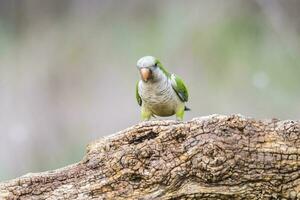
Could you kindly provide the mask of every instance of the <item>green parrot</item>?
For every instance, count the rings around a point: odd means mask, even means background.
[[[188,91],[182,79],[176,75],[170,73],[166,70],[158,59],[152,56],[146,56],[141,58],[137,62],[137,67],[140,73],[141,79],[137,82],[136,87],[136,98],[138,103],[141,107],[141,114],[142,120],[150,120],[151,117],[160,116],[171,116],[175,114],[177,120],[183,120],[184,112],[190,110],[190,109],[185,106],[185,102],[187,102],[189,96]]]

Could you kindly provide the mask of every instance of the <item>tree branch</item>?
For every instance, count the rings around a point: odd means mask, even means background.
[[[295,199],[300,198],[300,121],[259,120],[251,119],[236,115],[232,116],[213,115],[208,117],[198,118],[188,122],[162,121],[156,121],[144,122],[111,136],[92,143],[88,146],[86,155],[81,162],[58,170],[26,175],[22,177],[0,184],[0,199],[145,199],[218,199],[280,199],[284,198]]]

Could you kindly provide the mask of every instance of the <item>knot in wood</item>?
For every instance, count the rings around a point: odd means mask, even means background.
[[[120,163],[123,169],[124,168],[133,168],[139,166],[139,161],[135,155],[133,154],[124,154],[120,159]]]
[[[218,182],[222,180],[223,178],[228,176],[230,169],[233,166],[232,159],[235,155],[231,152],[226,152],[222,145],[214,142],[209,144],[208,143],[204,145],[201,149],[199,149],[197,154],[193,157],[192,162],[192,170],[198,178],[202,179],[205,182],[209,183]]]

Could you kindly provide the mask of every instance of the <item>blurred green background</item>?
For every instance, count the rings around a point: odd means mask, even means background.
[[[190,101],[187,105],[193,110],[186,115],[186,120],[196,117],[215,113],[226,114],[240,113],[249,117],[263,118],[300,119],[300,95],[298,87],[300,83],[300,11],[300,0],[225,0],[160,1],[132,0],[128,1],[64,0],[41,1],[37,0],[0,0],[0,181],[10,179],[27,173],[54,169],[79,161],[85,153],[85,147],[91,140],[114,133],[135,124],[140,121],[139,107],[135,99],[135,84],[138,77],[136,62],[141,56],[152,55],[158,57],[171,72],[179,74],[185,81],[190,91]]]

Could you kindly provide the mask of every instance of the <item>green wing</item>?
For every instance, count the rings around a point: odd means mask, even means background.
[[[136,86],[136,99],[139,105],[141,106],[142,104],[142,100],[139,94],[138,89],[139,81],[137,81]]]
[[[171,77],[170,76],[172,86],[175,91],[180,99],[182,100],[180,101],[186,102],[188,101],[188,97],[189,97],[188,91],[182,79],[177,76],[178,75],[172,74]]]

